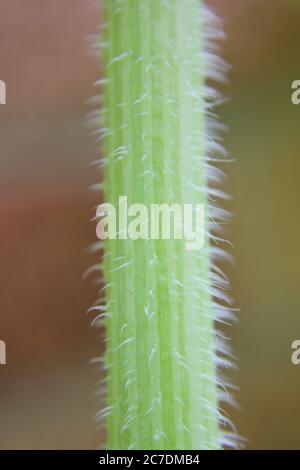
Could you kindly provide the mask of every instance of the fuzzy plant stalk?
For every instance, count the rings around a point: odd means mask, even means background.
[[[103,264],[105,308],[100,305],[100,317],[104,318],[107,335],[105,359],[107,402],[100,414],[105,420],[108,438],[107,447],[113,449],[219,449],[231,442],[231,436],[222,430],[226,420],[219,406],[225,387],[218,374],[218,366],[227,365],[226,350],[215,327],[215,321],[231,315],[224,305],[217,308],[216,300],[226,301],[226,280],[212,260],[222,249],[212,246],[212,225],[217,226],[225,217],[225,212],[215,207],[212,198],[222,193],[211,188],[209,183],[217,181],[222,172],[212,167],[215,152],[223,153],[219,141],[210,134],[214,127],[210,104],[219,97],[206,83],[207,78],[219,79],[224,65],[214,56],[211,38],[221,33],[214,18],[198,0],[102,0],[103,24],[101,42],[103,59],[102,104],[103,193],[105,202],[114,205],[118,214],[120,196],[126,196],[128,206],[139,203],[150,209],[151,204],[205,204],[205,242],[201,250],[187,250],[186,239],[145,238],[142,226],[140,237],[125,239],[120,228],[117,238],[107,238],[104,242]]]

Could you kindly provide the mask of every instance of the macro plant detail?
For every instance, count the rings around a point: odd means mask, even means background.
[[[100,137],[103,154],[100,164],[103,169],[103,201],[114,206],[118,214],[120,197],[126,196],[128,204],[142,204],[148,209],[153,204],[202,204],[205,208],[203,248],[187,251],[184,239],[107,238],[103,244],[104,251],[102,265],[104,280],[96,310],[95,322],[105,325],[107,338],[104,365],[106,373],[106,404],[97,417],[105,419],[109,449],[218,449],[236,446],[235,431],[230,431],[231,423],[222,411],[221,401],[231,401],[226,381],[218,369],[230,367],[232,359],[230,348],[217,326],[218,322],[229,322],[233,316],[230,298],[227,293],[228,280],[216,263],[219,258],[226,259],[227,255],[222,248],[222,228],[228,217],[227,211],[218,206],[219,201],[227,197],[218,187],[224,175],[221,165],[227,159],[218,132],[222,128],[212,110],[222,97],[209,83],[223,80],[227,65],[216,54],[215,40],[223,36],[219,20],[198,0],[103,0],[103,24],[101,38],[103,77],[100,81],[102,101]]]

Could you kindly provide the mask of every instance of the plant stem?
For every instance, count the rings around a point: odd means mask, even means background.
[[[187,251],[184,240],[140,239],[106,239],[103,267],[106,289],[107,366],[108,400],[107,417],[108,445],[109,449],[213,449],[221,447],[216,369],[214,319],[208,236],[201,251]],[[103,30],[103,61],[106,84],[103,91],[104,107],[103,115],[106,132],[104,140],[105,163],[104,172],[104,200],[118,207],[119,196],[126,195],[129,204],[140,203],[149,208],[151,204],[208,204],[207,177],[205,159],[207,150],[204,90],[205,68],[202,29],[202,5],[198,0],[103,0],[104,25]],[[209,227],[206,216],[206,232]]]

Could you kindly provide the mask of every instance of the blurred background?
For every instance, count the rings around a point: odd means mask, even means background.
[[[97,291],[93,277],[82,281],[82,273],[98,259],[85,248],[95,240],[95,225],[90,222],[98,196],[87,189],[101,178],[89,163],[96,158],[96,147],[84,122],[88,107],[85,102],[94,92],[92,84],[101,74],[99,61],[87,53],[88,37],[97,32],[101,21],[100,11],[94,0],[26,0],[0,0],[0,79],[7,83],[7,105],[0,107],[0,337],[7,345],[7,365],[0,367],[0,449],[92,449],[101,446],[104,437],[92,418],[100,407],[95,391],[100,372],[88,361],[103,352],[103,339],[100,332],[90,328],[90,317],[85,313],[96,297]],[[239,432],[247,438],[246,448],[300,448],[300,368],[291,363],[291,342],[300,338],[300,256],[296,249],[299,243],[300,163],[300,108],[291,104],[291,82],[300,78],[300,5],[294,0],[212,0],[207,2],[217,10],[223,19],[227,38],[223,55],[232,66],[229,85],[223,91],[231,100],[218,111],[231,130],[225,137],[225,145],[236,161],[227,166],[227,189],[234,197],[231,207],[235,215],[230,227],[230,237],[234,244],[235,266],[225,268],[232,280],[233,295],[241,309],[239,324],[231,327],[228,333],[239,361],[239,372],[232,373],[232,379],[241,389],[237,396],[242,410],[230,412]]]

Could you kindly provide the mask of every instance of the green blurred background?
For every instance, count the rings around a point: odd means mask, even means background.
[[[89,222],[99,197],[86,189],[101,177],[88,164],[97,157],[95,144],[83,122],[88,109],[84,101],[95,92],[91,84],[102,74],[97,59],[87,53],[88,36],[97,32],[101,19],[95,0],[26,0],[0,0],[0,78],[7,83],[7,105],[0,107],[0,336],[7,344],[7,365],[0,368],[0,449],[77,449],[97,448],[103,443],[104,433],[96,426],[93,417],[101,404],[95,390],[100,371],[88,361],[103,351],[103,335],[89,327],[90,319],[85,313],[96,297],[96,278],[82,281],[82,272],[98,259],[84,250],[95,238],[95,226]],[[232,379],[241,389],[237,396],[241,409],[230,413],[239,433],[247,438],[246,448],[300,448],[300,366],[291,365],[291,341],[300,338],[300,256],[297,248],[300,235],[299,211],[300,195],[300,108],[291,104],[291,82],[300,78],[300,8],[298,2],[285,0],[215,0],[209,2],[222,16],[227,37],[223,55],[232,66],[229,85],[221,90],[232,99],[218,111],[231,130],[225,137],[225,145],[236,162],[227,166],[227,188],[234,198],[230,206],[235,215],[230,226],[230,237],[234,244],[235,266],[225,268],[231,278],[236,305],[241,308],[239,323],[228,330],[239,364],[239,371],[232,373]]]

